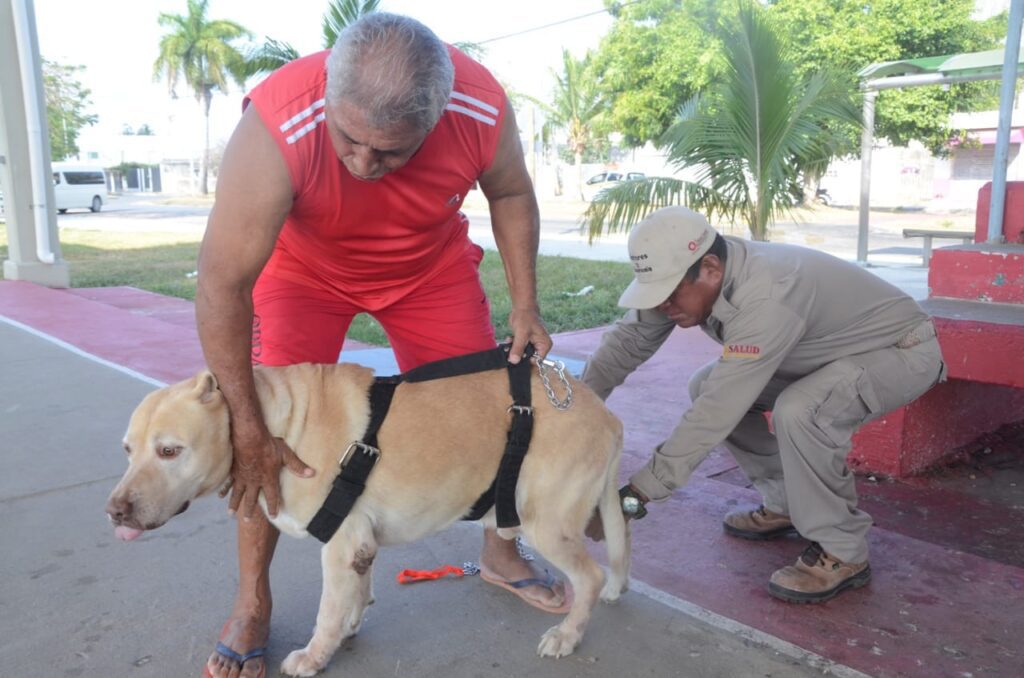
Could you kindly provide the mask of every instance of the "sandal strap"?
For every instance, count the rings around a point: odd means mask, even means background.
[[[520,589],[529,586],[537,585],[545,588],[552,589],[556,579],[545,569],[545,577],[541,578],[529,578],[507,583],[515,589]]]
[[[257,647],[244,654],[240,654],[218,641],[216,645],[216,652],[241,664],[251,659],[264,656],[267,649],[266,647]]]

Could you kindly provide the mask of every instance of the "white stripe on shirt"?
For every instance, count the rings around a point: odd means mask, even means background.
[[[321,98],[308,107],[285,122],[279,128],[282,133],[286,131],[296,124],[312,114],[315,111],[325,105],[325,99]]]
[[[499,112],[497,108],[480,100],[457,91],[452,90],[450,97],[452,98],[474,106],[495,116],[497,116]]]
[[[449,103],[444,107],[448,110],[466,115],[492,126],[496,125],[496,119],[482,114],[478,112],[463,106],[457,104]]]
[[[286,142],[289,144],[293,144],[299,139],[311,131],[321,122],[325,119],[325,113],[321,112],[314,117],[312,121],[298,129],[290,135],[286,137]]]

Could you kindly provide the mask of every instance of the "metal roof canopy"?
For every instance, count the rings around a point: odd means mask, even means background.
[[[974,80],[985,80],[1000,79],[1006,50],[997,49],[986,51],[875,63],[864,68],[858,74],[862,81],[862,88],[866,90],[877,90],[901,87],[908,87],[932,84],[944,84]],[[1021,50],[1018,48],[1017,74],[1024,72]]]
[[[860,205],[857,260],[863,264],[867,264],[871,154],[874,138],[874,116],[875,100],[880,90],[987,80],[1002,80],[999,115],[993,171],[993,186],[988,233],[988,242],[1001,242],[1003,216],[1005,204],[1005,186],[1011,116],[1017,77],[1024,72],[1024,58],[1020,43],[1022,21],[1024,21],[1024,0],[1011,0],[1005,49],[921,58],[871,64],[858,73],[864,93]]]

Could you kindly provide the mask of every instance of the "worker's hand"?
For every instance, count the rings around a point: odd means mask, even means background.
[[[530,310],[513,310],[509,317],[509,323],[513,333],[512,344],[509,355],[509,363],[516,364],[520,362],[527,343],[533,343],[538,360],[543,359],[550,351],[552,347],[552,340],[545,327],[539,313],[535,308]]]
[[[309,478],[316,472],[304,463],[299,458],[283,440],[266,435],[260,437],[234,441],[234,455],[231,473],[231,496],[229,502],[229,511],[235,514],[240,508],[243,520],[251,520],[261,490],[266,498],[268,516],[273,517],[277,515],[280,498],[280,472],[282,467],[286,467],[297,476]]]

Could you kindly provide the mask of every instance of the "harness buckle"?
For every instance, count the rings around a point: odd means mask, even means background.
[[[526,414],[532,416],[533,412],[533,406],[521,405],[514,404],[509,406],[507,410],[508,413],[515,412],[521,414]]]
[[[361,441],[353,441],[347,449],[339,462],[339,467],[343,468],[346,466],[352,455],[357,450],[372,457],[379,458],[380,454],[380,450]]]

